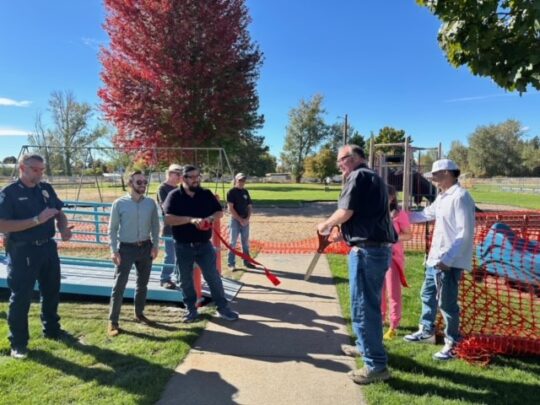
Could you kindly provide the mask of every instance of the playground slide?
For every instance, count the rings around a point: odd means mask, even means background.
[[[503,223],[495,223],[491,227],[482,242],[476,246],[477,265],[485,272],[491,275],[502,277],[506,277],[510,282],[515,282],[532,287],[533,290],[540,291],[540,245],[538,241],[519,238],[509,226]]]

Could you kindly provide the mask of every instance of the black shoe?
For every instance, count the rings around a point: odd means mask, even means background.
[[[258,267],[253,264],[249,262],[245,262],[244,264],[246,268],[251,269],[255,269]]]
[[[183,323],[192,323],[197,321],[199,315],[197,309],[192,309],[194,310],[190,310],[184,315],[183,319]]]
[[[156,322],[149,319],[143,314],[139,314],[134,316],[134,321],[140,323],[145,324],[148,326],[152,326],[156,325]]]
[[[53,340],[70,341],[77,340],[70,333],[62,329],[61,329],[56,332],[48,333],[50,332],[44,332],[44,336],[45,338]]]

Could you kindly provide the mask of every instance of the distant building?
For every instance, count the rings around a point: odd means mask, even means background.
[[[291,174],[289,173],[268,173],[265,175],[264,182],[267,183],[290,183],[291,181]]]

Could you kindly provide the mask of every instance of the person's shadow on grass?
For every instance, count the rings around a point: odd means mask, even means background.
[[[451,365],[442,363],[436,363],[432,366],[421,363],[409,357],[393,354],[390,350],[389,355],[389,364],[394,373],[393,377],[386,383],[397,392],[402,392],[422,398],[427,394],[433,397],[438,397],[444,400],[466,401],[467,403],[496,404],[522,404],[533,398],[540,398],[540,385],[517,381],[508,382],[486,376],[480,372],[473,375],[455,370],[442,368]],[[525,368],[527,372],[538,374],[538,359],[520,359],[521,368]],[[396,372],[400,372],[422,376],[422,379],[413,378],[406,380],[398,377]],[[508,360],[497,360],[504,363]],[[463,389],[459,386],[468,387]]]
[[[138,402],[147,403],[153,403],[159,398],[165,383],[172,376],[173,370],[139,357],[92,345],[83,344],[74,337],[67,336],[61,340],[68,347],[79,352],[83,356],[87,356],[96,360],[91,366],[85,366],[56,356],[48,350],[36,349],[31,350],[29,359],[42,364],[46,367],[56,369],[66,375],[71,375],[84,382],[94,381],[101,386],[108,387],[115,387],[127,393],[133,394],[133,398]]]

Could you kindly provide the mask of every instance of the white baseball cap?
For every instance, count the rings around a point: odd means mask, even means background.
[[[172,164],[168,167],[167,172],[177,172],[181,174],[182,174],[183,170],[183,167],[177,164]]]
[[[235,180],[246,179],[247,177],[244,173],[240,172],[241,173],[237,173],[235,177]]]
[[[446,170],[459,170],[459,168],[456,163],[452,160],[448,159],[440,159],[433,162],[431,172],[425,174],[426,177],[431,177],[435,171],[436,172]]]

